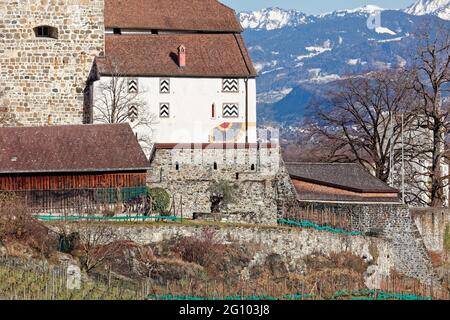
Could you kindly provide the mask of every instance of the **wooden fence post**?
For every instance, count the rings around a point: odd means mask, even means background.
[[[180,207],[181,219],[181,223],[183,223],[183,196],[181,193],[180,198]]]

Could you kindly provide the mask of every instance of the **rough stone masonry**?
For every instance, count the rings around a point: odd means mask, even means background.
[[[225,149],[213,147],[207,149],[199,148],[157,149],[152,158],[151,170],[149,176],[149,183],[154,187],[160,187],[168,191],[173,197],[176,207],[176,214],[192,219],[195,213],[211,214],[211,203],[208,189],[212,182],[222,179],[228,181],[237,188],[237,194],[236,201],[229,206],[229,214],[222,217],[230,222],[242,222],[272,225],[276,225],[279,211],[279,197],[280,181],[290,179],[282,162],[279,147],[259,148],[233,148]]]
[[[351,221],[351,226],[349,231],[356,231],[365,234],[376,234],[377,237],[387,240],[391,245],[398,267],[402,273],[410,277],[418,279],[424,283],[429,284],[439,285],[440,280],[431,262],[430,256],[425,245],[422,237],[414,221],[410,210],[407,206],[399,205],[378,205],[315,203],[301,203],[300,206],[305,210],[311,210],[315,212],[332,212],[339,215],[343,215]]]
[[[54,124],[82,124],[84,115],[84,90],[95,57],[103,54],[104,44],[103,0],[0,0],[0,88],[4,93],[0,100],[0,112],[14,113],[17,121],[23,125],[42,125],[47,123],[50,115]],[[35,27],[48,26],[56,30],[55,38],[47,37],[37,37]]]

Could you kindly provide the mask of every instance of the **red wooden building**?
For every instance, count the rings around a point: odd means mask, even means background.
[[[146,179],[149,163],[129,125],[125,124],[116,124],[112,125],[82,125],[35,127],[0,128],[0,192],[13,192],[22,197],[35,209],[41,211],[54,211],[70,209],[84,209],[88,207],[94,208],[100,204],[113,204],[119,201],[130,201],[144,193],[146,189]]]

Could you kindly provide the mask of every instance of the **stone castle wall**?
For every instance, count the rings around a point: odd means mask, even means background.
[[[333,253],[351,253],[365,260],[370,265],[365,273],[366,283],[370,289],[380,289],[380,277],[388,277],[392,270],[404,275],[404,266],[398,263],[391,244],[383,239],[359,236],[340,235],[312,230],[302,230],[293,228],[273,227],[260,228],[254,227],[225,226],[221,227],[207,226],[181,226],[168,224],[164,226],[149,225],[143,226],[117,226],[114,231],[118,235],[142,244],[152,244],[182,236],[202,238],[205,228],[209,230],[214,229],[217,240],[223,243],[237,242],[245,244],[256,243],[262,247],[253,258],[249,265],[242,273],[243,279],[250,278],[246,271],[254,265],[261,264],[271,254],[281,255],[289,264],[290,271],[304,274],[308,272],[307,268],[300,260],[312,254],[323,254],[328,256]],[[412,260],[409,264],[415,264]]]
[[[338,215],[342,215],[351,221],[349,231],[361,232],[363,234],[373,234],[390,242],[396,259],[396,263],[401,269],[403,274],[419,279],[423,282],[429,284],[439,284],[439,278],[434,269],[428,252],[423,239],[414,221],[409,208],[402,205],[376,205],[317,203],[300,203],[300,207],[306,210],[311,210],[315,212],[332,212]]]
[[[152,160],[152,168],[150,172],[149,182],[152,187],[160,187],[165,189],[173,196],[177,214],[189,218],[193,218],[194,213],[211,213],[211,203],[208,189],[213,181],[224,180],[237,187],[237,195],[235,203],[229,206],[228,215],[223,216],[226,220],[266,224],[276,224],[279,210],[279,199],[280,189],[283,190],[282,180],[288,180],[281,158],[279,148],[264,148],[236,149],[157,149]]]
[[[444,253],[444,247],[445,233],[448,226],[450,226],[450,209],[446,208],[424,208],[422,209],[413,209],[411,210],[413,218],[422,237],[426,248],[431,252],[440,254]]]
[[[14,113],[17,121],[23,125],[42,125],[46,123],[50,114],[54,124],[83,124],[84,89],[95,57],[102,54],[104,50],[104,5],[102,0],[0,0],[0,91],[5,91],[0,99],[0,112]],[[54,27],[58,29],[58,39],[35,37],[34,27],[43,25]]]

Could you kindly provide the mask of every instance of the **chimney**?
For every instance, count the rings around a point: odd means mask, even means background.
[[[179,67],[184,68],[182,67],[186,67],[186,49],[184,45],[181,45],[178,49],[178,57]]]

